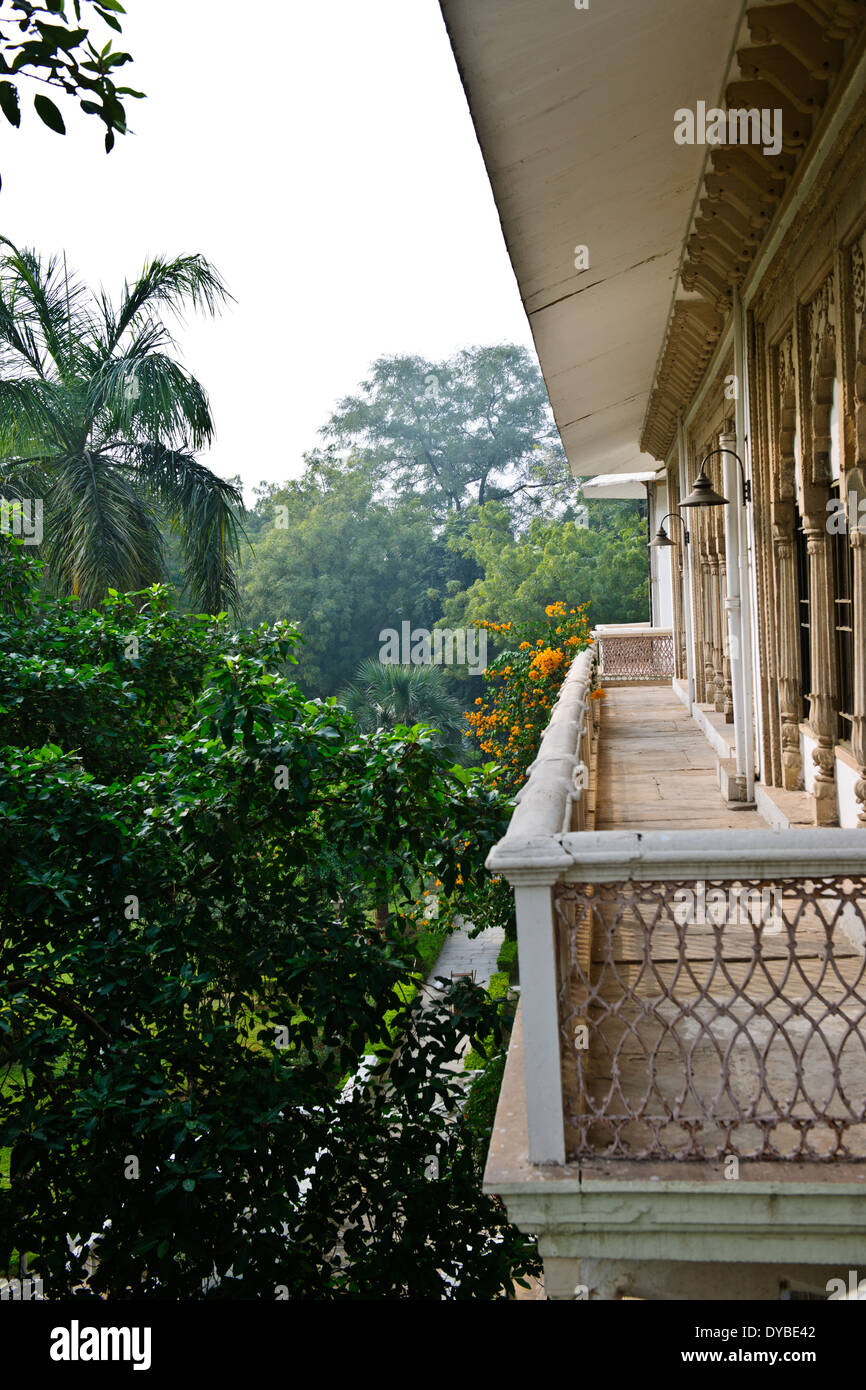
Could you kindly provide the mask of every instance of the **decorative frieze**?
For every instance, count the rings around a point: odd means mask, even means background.
[[[757,3],[748,7],[749,44],[739,49],[724,99],[729,110],[748,109],[782,111],[780,151],[771,155],[757,145],[734,143],[716,145],[710,151],[681,274],[683,289],[702,298],[675,303],[642,432],[641,449],[663,460],[672,448],[677,415],[687,409],[700,382],[720,325],[731,309],[734,288],[742,282],[763,243],[776,210],[799,167],[845,61],[847,43],[866,27],[866,9],[856,0],[793,0],[789,3]],[[714,338],[700,341],[707,314],[712,316]],[[684,340],[689,337],[692,355],[684,357]]]

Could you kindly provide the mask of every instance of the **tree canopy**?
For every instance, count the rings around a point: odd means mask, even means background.
[[[414,946],[399,910],[431,875],[472,915],[489,884],[482,864],[511,810],[481,770],[452,769],[423,727],[364,735],[334,702],[309,702],[282,673],[298,640],[287,626],[232,636],[225,620],[176,615],[160,590],[113,599],[89,613],[57,600],[37,602],[9,568],[3,541],[3,591],[9,612],[0,621],[0,844],[6,869],[0,889],[0,1269],[27,1250],[50,1298],[495,1298],[508,1296],[512,1278],[538,1266],[531,1244],[507,1223],[502,1205],[479,1194],[479,1156],[461,1114],[462,1086],[454,1066],[462,1038],[502,1037],[498,1008],[471,984],[427,1008],[414,1006]],[[377,922],[374,907],[384,900],[392,910]]]
[[[375,482],[366,463],[319,452],[309,456],[303,476],[280,487],[264,489],[246,526],[255,550],[243,557],[240,584],[246,622],[252,625],[284,619],[296,622],[305,641],[298,654],[297,676],[304,689],[321,695],[335,694],[352,681],[361,660],[379,653],[379,632],[407,620],[431,629],[440,615],[447,584],[470,582],[479,572],[473,562],[449,549],[443,538],[435,536],[429,514],[418,498],[387,499],[377,497]]]
[[[0,109],[10,125],[16,128],[22,124],[21,87],[37,86],[32,102],[38,119],[58,134],[67,133],[63,113],[47,91],[51,92],[65,103],[75,98],[85,115],[96,117],[105,127],[105,150],[111,152],[117,134],[125,134],[128,128],[124,100],[142,98],[144,93],[115,82],[117,71],[132,61],[131,54],[113,49],[111,37],[98,47],[91,36],[94,15],[118,34],[122,31],[121,18],[126,12],[119,0],[57,0],[41,5],[24,0],[0,0]]]
[[[266,486],[245,523],[254,550],[243,555],[240,582],[245,622],[252,624],[286,619],[297,623],[304,640],[296,671],[301,685],[310,693],[333,695],[351,683],[359,663],[380,653],[380,632],[408,620],[413,628],[472,627],[481,619],[531,621],[544,606],[563,597],[590,603],[590,623],[645,620],[647,613],[647,560],[644,507],[640,502],[582,502],[574,484],[572,506],[546,506],[527,523],[510,498],[467,505],[443,517],[431,500],[400,492],[383,493],[378,467],[365,456],[342,458],[334,447],[307,455],[304,476],[281,487]],[[470,693],[456,684],[457,668],[445,667],[443,673],[461,699]]]
[[[546,500],[549,506],[557,489],[573,492],[540,372],[528,350],[515,344],[466,349],[437,363],[417,356],[378,358],[358,392],[343,399],[323,430],[326,437],[368,462],[381,487],[421,498],[440,519],[471,504],[509,498],[514,507],[531,508]]]
[[[465,531],[452,542],[479,566],[483,574],[465,590],[451,595],[444,604],[444,617],[449,626],[470,626],[485,618],[499,623],[532,621],[543,607],[561,600],[589,605],[590,624],[645,621],[648,614],[648,581],[645,525],[638,503],[592,503],[586,504],[590,525],[580,526],[574,521],[535,517],[524,532],[516,532],[510,514],[502,503],[490,503],[474,515]],[[597,507],[605,508],[597,522],[594,514]]]
[[[214,426],[206,390],[177,359],[167,317],[180,315],[187,306],[214,314],[229,295],[217,271],[199,254],[150,261],[114,304],[104,292],[92,294],[56,256],[47,260],[0,237],[0,480],[5,498],[39,499],[44,506],[44,548],[49,576],[57,590],[90,605],[99,602],[110,588],[134,590],[163,577],[165,523],[179,532],[187,580],[196,606],[216,613],[236,599],[235,565],[242,500],[237,488],[214,475],[194,454],[213,439]]]

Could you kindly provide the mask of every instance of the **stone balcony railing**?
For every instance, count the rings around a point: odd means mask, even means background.
[[[645,1161],[716,1160],[729,1154],[748,1161],[866,1161],[866,854],[862,832],[831,829],[651,831],[641,833],[593,830],[598,705],[591,697],[595,651],[581,652],[568,674],[506,835],[489,856],[488,867],[513,883],[517,910],[526,1109],[530,1162],[559,1164],[590,1159]]]
[[[598,648],[599,674],[608,683],[670,680],[675,675],[673,631],[668,628],[651,627],[647,624],[628,625],[599,625],[594,632]]]

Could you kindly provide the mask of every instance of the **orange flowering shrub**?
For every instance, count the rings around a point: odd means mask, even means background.
[[[502,790],[512,794],[524,782],[527,768],[536,755],[540,739],[563,680],[575,656],[592,641],[587,615],[588,603],[569,609],[560,601],[545,607],[545,621],[528,624],[479,623],[491,632],[515,644],[490,663],[484,676],[488,688],[485,699],[476,699],[475,708],[464,716],[482,751],[489,754],[499,765],[493,779]]]

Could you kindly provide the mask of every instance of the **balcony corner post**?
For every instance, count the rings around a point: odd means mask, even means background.
[[[521,1010],[523,1015],[525,1080],[530,1158],[532,1164],[564,1164],[565,1150],[559,1029],[557,941],[553,901],[553,882],[517,881],[514,886],[520,968]]]

